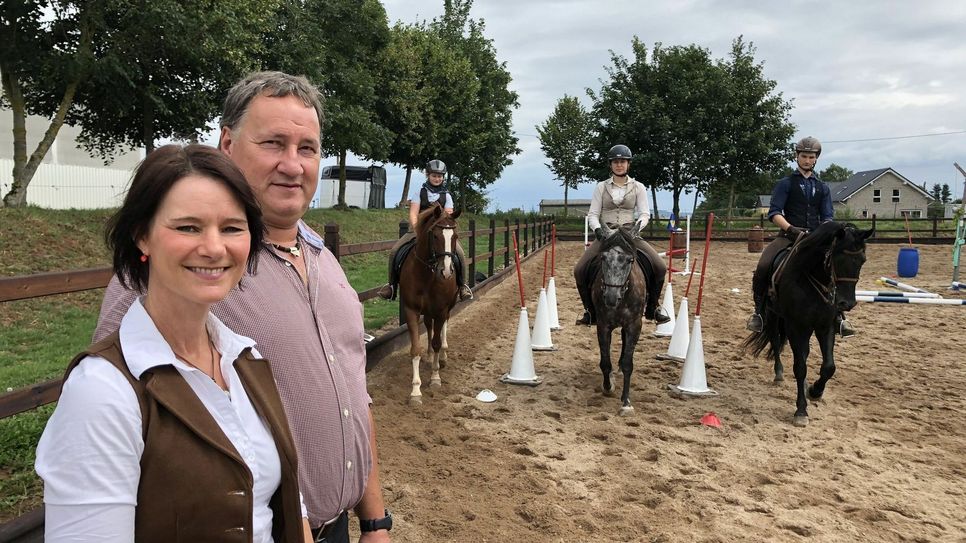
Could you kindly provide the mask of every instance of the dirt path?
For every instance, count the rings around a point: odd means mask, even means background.
[[[635,415],[618,418],[619,399],[601,396],[597,341],[591,328],[573,326],[579,304],[570,271],[582,248],[577,242],[558,247],[557,297],[562,330],[553,334],[557,352],[535,354],[535,367],[546,382],[535,388],[501,385],[497,379],[510,368],[519,313],[516,280],[507,280],[454,319],[450,334],[451,353],[441,389],[424,388],[424,405],[414,409],[407,404],[411,367],[406,350],[387,358],[369,377],[378,425],[383,486],[396,519],[393,537],[398,542],[475,541],[823,541],[966,541],[966,307],[860,304],[850,315],[859,335],[836,343],[838,372],[830,383],[823,403],[809,406],[811,424],[805,429],[793,427],[794,385],[788,351],[785,384],[774,386],[770,360],[754,359],[738,350],[751,307],[750,276],[757,258],[740,243],[714,243],[704,289],[702,328],[708,383],[721,394],[715,398],[675,399],[666,393],[666,384],[680,381],[681,364],[656,361],[653,355],[667,351],[668,339],[645,335],[638,345],[632,388]],[[920,276],[907,282],[944,294],[951,277],[950,248],[921,247]],[[896,273],[897,246],[871,246],[859,289],[882,290],[873,279]],[[543,259],[534,258],[523,267],[532,320]],[[700,426],[699,417],[712,410],[724,422],[721,430]],[[482,404],[473,398],[484,387],[500,396],[496,403]],[[818,375],[818,348],[813,344],[809,376]],[[683,294],[684,282],[676,277],[675,295]],[[424,362],[422,377],[428,383],[428,367]]]

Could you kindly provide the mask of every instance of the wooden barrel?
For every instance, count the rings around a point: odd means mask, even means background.
[[[761,227],[756,225],[749,230],[748,237],[748,252],[753,253],[761,253],[763,250],[764,233]]]
[[[687,232],[680,230],[671,231],[672,244],[675,252],[673,258],[681,260],[685,259],[686,255],[685,249],[687,244]]]

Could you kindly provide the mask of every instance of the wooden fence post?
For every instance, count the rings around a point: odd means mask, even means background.
[[[524,221],[522,235],[523,238],[522,241],[523,256],[526,257],[529,253],[529,234],[530,228],[529,219],[525,218]]]
[[[875,230],[876,226],[876,218],[877,218],[875,213],[873,213],[872,216],[872,227],[873,231]],[[874,231],[872,237],[876,239],[877,236],[875,232]]]
[[[489,252],[490,254],[488,258],[487,275],[488,278],[493,275],[494,269],[495,235],[496,223],[494,219],[490,219],[489,223],[488,242]]]
[[[338,261],[339,257],[339,248],[340,242],[339,225],[335,223],[329,223],[324,226],[324,244]]]
[[[933,218],[932,216],[932,237],[937,239],[938,235],[938,217],[934,216]]]
[[[476,264],[476,222],[474,218],[469,221],[470,234],[469,259],[470,260],[468,272],[469,276],[466,282],[471,288],[475,286],[476,282],[475,278]]]
[[[510,223],[509,219],[505,219],[504,222],[505,231],[504,232],[504,269],[509,267],[510,257],[510,249],[511,245],[510,236],[511,238],[510,229]]]
[[[399,325],[401,326],[406,324],[405,312],[403,303],[401,293],[397,292]],[[399,222],[398,233],[398,237],[401,238],[407,234],[410,226],[408,220],[403,220]],[[398,288],[397,284],[396,288]]]

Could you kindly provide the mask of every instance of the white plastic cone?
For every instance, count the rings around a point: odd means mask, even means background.
[[[670,336],[674,333],[675,325],[674,306],[672,285],[669,281],[665,289],[664,297],[661,306],[665,313],[671,317],[669,321],[659,325],[657,327],[653,333],[653,335],[663,337]]]
[[[552,340],[551,335],[548,303],[546,290],[541,287],[539,296],[534,324],[532,331],[531,342],[532,349],[538,351],[546,351],[555,350]]]
[[[670,342],[667,353],[657,355],[656,358],[662,360],[673,360],[681,362],[685,360],[689,344],[688,305],[688,299],[684,296],[681,300],[674,330]]]
[[[688,347],[680,381],[678,385],[671,384],[667,385],[672,391],[680,394],[698,396],[717,395],[716,391],[710,389],[707,385],[701,328],[700,316],[695,316],[692,333]]]
[[[531,345],[528,316],[526,308],[521,308],[517,334],[510,371],[501,377],[500,382],[536,386],[543,380],[535,374]]]
[[[560,330],[561,326],[559,322],[558,310],[555,289],[555,281],[553,276],[551,276],[548,283],[547,292],[547,296],[550,319],[550,327],[551,331]]]

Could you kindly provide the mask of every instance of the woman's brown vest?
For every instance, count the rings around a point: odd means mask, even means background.
[[[141,473],[138,487],[135,521],[135,541],[139,543],[210,542],[252,542],[253,477],[235,448],[188,384],[172,365],[163,365],[145,371],[139,380],[132,375],[125,361],[117,332],[77,355],[68,367],[64,380],[85,356],[100,356],[116,367],[130,383],[139,401],[143,424],[144,449],[140,462]],[[266,421],[279,453],[281,466],[281,483],[270,502],[273,513],[273,539],[279,543],[304,542],[297,476],[297,457],[287,421],[267,360],[255,358],[247,348],[233,364],[256,411]]]

